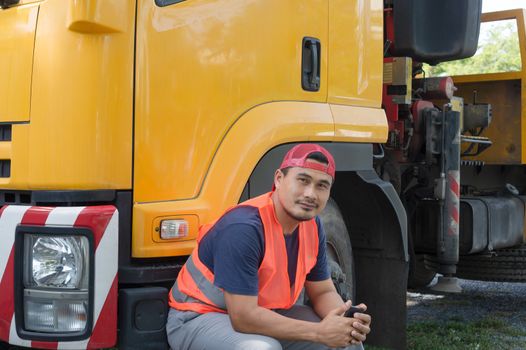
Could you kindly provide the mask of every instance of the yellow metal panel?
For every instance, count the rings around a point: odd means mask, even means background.
[[[68,29],[82,33],[106,33],[125,32],[130,25],[128,16],[123,16],[121,11],[127,7],[122,1],[94,0],[70,0],[70,9]]]
[[[155,218],[161,216],[176,216],[189,213],[198,214],[200,223],[206,223],[217,217],[228,207],[236,204],[253,169],[267,151],[280,144],[301,141],[329,141],[333,139],[334,133],[333,119],[328,105],[321,103],[293,102],[278,102],[261,105],[250,110],[240,118],[231,128],[215,154],[198,198],[189,200],[171,201],[152,203],[135,203],[133,212],[132,257],[147,257],[181,255],[188,254],[193,247],[193,243],[184,242],[156,243],[153,235]],[[189,234],[195,236],[197,232],[191,230]]]
[[[501,11],[484,13],[481,16],[481,22],[488,22],[505,20],[518,18],[518,17],[522,16],[523,10],[524,9],[516,8],[518,9],[513,9]]]
[[[474,91],[477,90],[477,101],[483,103],[490,103],[492,106],[492,120],[490,126],[480,135],[489,137],[493,145],[476,157],[463,157],[463,159],[473,159],[485,161],[489,164],[521,164],[521,85],[520,80],[505,80],[503,81],[491,81],[476,83],[455,83],[458,88],[456,95],[463,98],[465,103],[472,103],[473,95]],[[468,147],[464,143],[463,147],[464,151]]]
[[[224,208],[225,203],[231,204],[236,202],[240,196],[246,182],[257,163],[267,151],[278,145],[285,143],[303,141],[332,141],[334,136],[334,127],[333,120],[329,106],[323,103],[289,102],[277,102],[261,105],[252,109],[240,118],[231,128],[215,154],[203,185],[202,192],[213,198],[216,204],[212,207]],[[266,123],[260,123],[263,119]]]
[[[332,103],[371,107],[380,107],[382,94],[383,34],[383,0],[330,0],[329,29],[329,81],[328,102]]]
[[[11,143],[9,142],[0,142],[0,159],[2,160],[11,159]]]
[[[464,75],[454,76],[454,82],[457,83],[475,82],[494,81],[512,80],[521,79],[522,75],[522,72],[517,72],[500,72],[496,73],[480,74]]]
[[[0,9],[0,95],[2,99],[0,103],[0,122],[16,122],[29,120],[32,62],[33,64],[33,47],[35,35],[35,31],[38,14],[38,4],[30,4],[6,9]]]
[[[133,209],[132,242],[132,257],[140,257],[147,258],[158,257],[181,256],[190,255],[196,244],[195,239],[191,240],[159,242],[160,238],[155,230],[157,224],[160,216],[175,217],[183,216],[179,213],[188,213],[190,212],[199,217],[198,223],[202,224],[201,218],[211,211],[209,204],[199,199],[195,200],[171,201],[159,203],[139,204],[135,204]],[[189,236],[196,237],[198,232],[198,227],[194,226],[190,226]]]
[[[335,134],[334,141],[343,141],[384,143],[387,140],[388,126],[384,109],[374,108],[358,107],[338,105],[331,105],[331,110],[334,118],[335,126]]]
[[[193,198],[199,193],[215,152],[238,117],[252,107],[271,101],[291,100],[324,102],[327,95],[327,42],[328,0],[258,0],[217,0],[187,1],[164,7],[156,7],[153,0],[140,0],[138,11],[135,150],[134,200],[140,202]],[[319,38],[321,42],[321,88],[319,92],[305,92],[301,86],[301,53],[302,39],[307,36]],[[265,115],[253,128],[265,128],[271,119]]]
[[[216,218],[227,208],[236,204],[253,169],[266,152],[278,145],[286,143],[304,141],[378,142],[385,140],[387,131],[387,122],[383,111],[378,109],[342,106],[332,106],[322,103],[292,102],[277,102],[261,105],[252,109],[242,116],[231,128],[215,154],[198,198],[187,200],[170,201],[150,203],[135,203],[133,210],[132,257],[151,257],[189,254],[194,246],[194,241],[157,243],[154,235],[155,219],[160,216],[175,216],[191,213],[198,215],[200,223],[206,223]],[[340,129],[334,134],[333,114]],[[190,235],[197,234],[191,231]]]
[[[521,75],[521,96],[520,100],[521,106],[520,105],[521,115],[521,160],[522,164],[526,164],[526,25],[525,21],[526,17],[526,10],[518,10],[516,15],[517,21],[517,27],[519,38],[520,49],[521,57]]]
[[[135,9],[133,3],[127,0],[103,1],[77,1],[49,0],[41,3],[35,41],[31,107],[31,123],[13,126],[12,153],[13,157],[11,179],[3,179],[3,188],[29,189],[131,189],[132,161],[133,73],[134,27]],[[117,7],[121,10],[110,12],[116,21],[113,27],[106,18],[104,24],[120,31],[111,34],[91,33],[79,33],[68,29],[72,16],[83,8],[89,13],[102,13]],[[99,17],[85,15],[84,21],[98,21]]]

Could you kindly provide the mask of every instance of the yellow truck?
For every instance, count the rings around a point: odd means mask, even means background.
[[[114,347],[125,349],[167,349],[164,325],[167,313],[167,292],[194,246],[199,226],[216,218],[225,208],[270,190],[272,174],[285,152],[298,142],[317,142],[332,151],[338,168],[331,201],[322,215],[333,281],[343,297],[366,303],[375,322],[367,344],[405,349],[405,300],[409,265],[422,267],[428,255],[446,277],[455,274],[458,262],[459,227],[449,220],[459,214],[459,144],[461,119],[473,121],[473,113],[463,109],[462,100],[454,96],[450,78],[412,80],[421,74],[420,62],[435,63],[468,57],[476,51],[481,7],[481,0],[409,1],[405,0],[0,0],[0,301],[0,341],[22,347],[83,349]],[[416,211],[424,211],[435,238],[429,251],[420,250]],[[429,180],[422,192],[412,187],[421,180]],[[473,136],[465,142],[483,142]]]

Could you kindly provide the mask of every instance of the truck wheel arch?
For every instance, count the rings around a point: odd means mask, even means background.
[[[349,233],[354,261],[356,284],[356,295],[353,303],[365,303],[374,321],[374,326],[367,340],[368,344],[391,348],[406,348],[405,332],[406,324],[406,294],[408,267],[407,219],[405,210],[399,197],[391,184],[379,178],[372,166],[372,144],[328,142],[317,142],[334,156],[337,169],[336,178],[331,193],[340,210]],[[254,169],[241,196],[240,201],[257,196],[270,190],[274,172],[278,167],[284,155],[294,144],[285,144],[276,147],[267,152]]]

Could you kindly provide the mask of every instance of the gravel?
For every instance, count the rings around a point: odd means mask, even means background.
[[[526,331],[526,283],[490,282],[464,280],[459,278],[459,284],[463,291],[459,294],[453,294],[433,291],[428,288],[420,290],[415,290],[407,292],[407,314],[408,324],[426,321],[444,322],[452,319],[456,320],[475,321],[484,319],[489,317],[501,319],[519,330]],[[431,285],[437,282],[435,278]],[[526,337],[524,337],[525,344],[526,348]]]

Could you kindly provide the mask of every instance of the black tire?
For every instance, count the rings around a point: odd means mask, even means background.
[[[354,265],[351,242],[349,234],[341,213],[335,201],[331,198],[328,202],[324,211],[319,215],[326,235],[327,244],[326,249],[329,266],[331,270],[331,277],[338,292],[344,300],[354,300],[355,290],[355,280]]]
[[[408,289],[418,289],[423,288],[429,285],[435,277],[436,273],[435,271],[428,270],[425,265],[425,254],[416,254],[412,253],[410,256],[410,266],[408,280]]]
[[[497,250],[490,253],[465,256],[461,256],[457,269],[457,276],[461,278],[486,281],[521,282],[526,282],[526,244],[520,247]]]
[[[436,272],[426,268],[425,259],[425,254],[416,254],[414,251],[413,240],[410,232],[409,237],[409,255],[410,259],[409,268],[408,281],[407,285],[408,289],[418,289],[423,288],[430,284],[434,278],[436,274]]]

